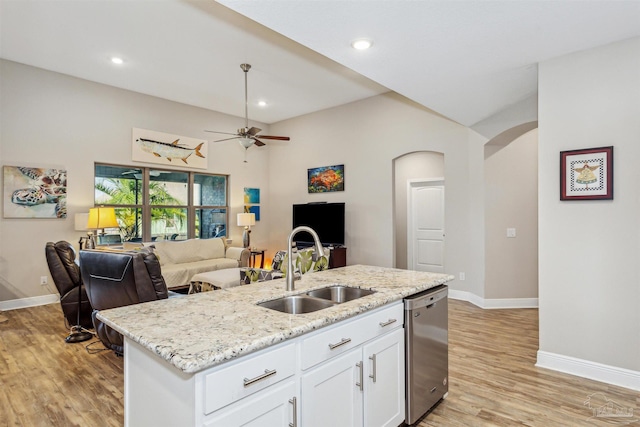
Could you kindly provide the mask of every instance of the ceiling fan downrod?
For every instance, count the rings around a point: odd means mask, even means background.
[[[245,81],[245,128],[244,132],[248,132],[248,93],[247,74],[250,69],[251,69],[251,65],[249,64],[244,63],[240,65],[240,66],[244,73]]]

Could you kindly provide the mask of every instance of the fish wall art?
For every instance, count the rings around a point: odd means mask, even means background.
[[[16,166],[4,166],[3,171],[3,194],[4,218],[56,218],[63,219],[67,217],[66,203],[67,187],[67,169],[43,168]]]
[[[208,144],[206,140],[202,140],[143,129],[132,128],[132,160],[135,161],[167,165],[177,165],[200,169],[206,169],[208,165],[207,157],[208,153]]]

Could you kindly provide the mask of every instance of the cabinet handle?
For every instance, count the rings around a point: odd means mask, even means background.
[[[289,403],[293,405],[293,422],[291,423],[289,423],[289,427],[297,427],[297,398],[295,397],[291,398],[293,399],[289,399]]]
[[[374,354],[368,358],[372,361],[372,375],[369,375],[370,378],[372,378],[374,383],[376,382],[376,374],[377,370],[376,363],[376,354]]]
[[[276,374],[277,370],[275,369],[270,371],[267,369],[265,369],[265,373],[251,379],[245,378],[244,379],[244,387],[247,387],[257,382],[265,379]]]
[[[359,368],[360,380],[359,382],[356,382],[356,386],[358,386],[361,392],[362,390],[363,392],[363,382],[364,384],[363,377],[363,365],[362,361],[358,362],[355,366]]]
[[[384,327],[396,322],[398,320],[396,319],[389,319],[389,320],[385,322],[381,322],[378,324],[382,327]]]
[[[331,344],[331,343],[328,345],[330,349],[331,350],[351,342],[351,338],[341,338],[343,339],[339,342],[335,344]]]

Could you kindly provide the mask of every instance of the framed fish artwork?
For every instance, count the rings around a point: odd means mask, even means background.
[[[594,200],[613,199],[613,146],[565,151],[560,152],[560,200]]]
[[[327,166],[308,169],[308,193],[318,193],[329,192],[344,191],[344,165],[336,165],[332,166]]]
[[[203,140],[148,130],[142,129],[132,128],[132,160],[134,161],[166,165],[180,166],[198,169],[206,169],[208,166],[208,142]]]
[[[3,214],[4,218],[54,218],[63,219],[67,217],[67,173],[66,169],[28,167],[22,166],[3,166],[3,203],[4,209]]]

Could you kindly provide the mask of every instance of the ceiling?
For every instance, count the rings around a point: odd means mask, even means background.
[[[0,57],[6,59],[158,97],[244,117],[244,82],[240,64],[248,61],[253,67],[249,73],[249,115],[252,120],[270,123],[370,97],[391,90],[468,127],[528,100],[537,100],[537,62],[640,35],[640,0],[627,1],[447,0],[404,1],[243,0],[195,1],[162,0],[150,1],[0,0]],[[372,49],[356,52],[349,43],[360,36],[374,40]],[[121,56],[125,62],[120,67],[110,63],[110,56]],[[256,105],[261,99],[269,104],[263,108]]]

